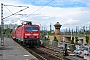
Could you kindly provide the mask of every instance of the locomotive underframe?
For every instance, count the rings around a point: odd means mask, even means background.
[[[41,43],[39,38],[17,38],[18,42],[21,42],[22,44],[29,45],[37,45],[41,44]]]
[[[24,38],[23,41],[24,43],[28,45],[28,44],[33,45],[31,44],[35,44],[35,45],[40,43],[40,39],[34,38]]]

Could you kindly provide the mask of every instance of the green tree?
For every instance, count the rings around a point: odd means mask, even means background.
[[[89,40],[89,36],[86,35],[85,37],[86,39],[87,44]]]
[[[1,26],[0,28],[0,37],[1,35]]]
[[[50,33],[52,32],[48,31],[48,35],[52,34]]]
[[[44,40],[50,40],[49,37],[47,39],[45,36]]]
[[[74,44],[74,37],[72,37],[71,44]]]
[[[11,29],[9,28],[5,30],[7,31],[5,32],[8,36],[9,38],[11,35]]]
[[[57,38],[54,36],[54,41],[58,42]]]
[[[79,40],[78,41],[78,37],[75,37],[76,41],[77,44]]]

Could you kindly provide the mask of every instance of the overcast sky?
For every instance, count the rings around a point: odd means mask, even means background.
[[[54,29],[54,26],[53,25],[57,22],[59,22],[62,26],[61,28],[62,30],[66,28],[75,28],[77,26],[81,27],[86,26],[88,27],[90,24],[90,0],[0,0],[0,3],[3,3],[5,5],[11,5],[20,6],[18,5],[23,6],[28,6],[29,8],[17,14],[28,14],[26,15],[14,15],[10,17],[4,19],[4,24],[10,24],[10,23],[14,24],[12,23],[16,24],[20,24],[21,20],[29,21],[29,20],[33,22],[34,24],[38,24],[42,26],[46,29],[48,30],[49,28],[50,23],[52,25],[52,29]],[[3,6],[3,10],[4,12],[3,17],[6,17],[20,10],[21,9],[27,8],[25,7],[19,7],[7,6]],[[1,16],[0,18],[1,20]],[[0,9],[1,10],[1,7]],[[1,11],[0,12],[1,14]]]

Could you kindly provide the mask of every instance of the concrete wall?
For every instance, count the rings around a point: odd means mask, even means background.
[[[64,38],[60,35],[56,35],[56,39],[57,37],[58,41],[62,41],[63,39]]]
[[[90,35],[89,38],[88,44],[90,44]]]
[[[63,36],[59,35],[55,35],[59,42],[61,42],[63,40]],[[65,42],[70,42],[70,38],[69,37],[65,37]],[[51,40],[54,40],[54,36],[49,36],[50,41]]]
[[[65,37],[65,42],[70,42],[71,38],[69,37]]]
[[[85,37],[83,40],[83,44],[87,44],[86,39]]]
[[[63,36],[59,35],[55,35],[59,42],[61,42],[63,39]],[[78,37],[79,40],[83,39],[81,40],[83,40],[83,44],[87,44],[86,39],[85,37]],[[71,38],[69,37],[64,37],[65,38],[65,42],[70,42]],[[49,36],[50,41],[51,40],[54,40],[54,36]],[[88,44],[90,44],[90,37],[89,40]],[[74,41],[75,43],[75,40]]]
[[[50,41],[51,40],[54,40],[54,36],[49,36]]]
[[[58,41],[62,41],[62,36],[58,35],[55,35],[58,40]],[[49,36],[50,41],[51,40],[54,40],[54,36]]]

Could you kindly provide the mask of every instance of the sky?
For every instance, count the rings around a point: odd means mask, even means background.
[[[49,27],[51,23],[52,29],[55,29],[54,26],[55,23],[59,22],[62,26],[61,25],[61,30],[65,30],[66,28],[69,29],[69,28],[73,29],[71,28],[75,29],[77,25],[79,28],[83,28],[81,27],[86,26],[89,30],[90,20],[90,0],[0,0],[0,3],[3,3],[4,4],[3,9],[3,18],[6,18],[3,20],[4,22],[4,24],[20,24],[23,20],[26,21],[32,21],[34,25],[35,24],[39,24],[41,27],[41,29],[45,29],[48,30],[51,28]],[[23,8],[24,10],[12,16],[9,15],[12,15],[14,13],[18,12],[18,11],[22,10]],[[17,6],[24,6],[22,7],[15,7]],[[28,6],[30,8],[27,8],[27,9],[25,9]],[[7,18],[6,17],[8,16],[11,16]],[[9,5],[14,5],[12,6]],[[21,15],[18,14],[23,14]],[[1,16],[0,18],[1,20]],[[0,6],[1,7],[1,4]],[[6,6],[7,5],[9,6]],[[0,12],[1,14],[1,11]],[[1,8],[0,9],[1,10]]]

